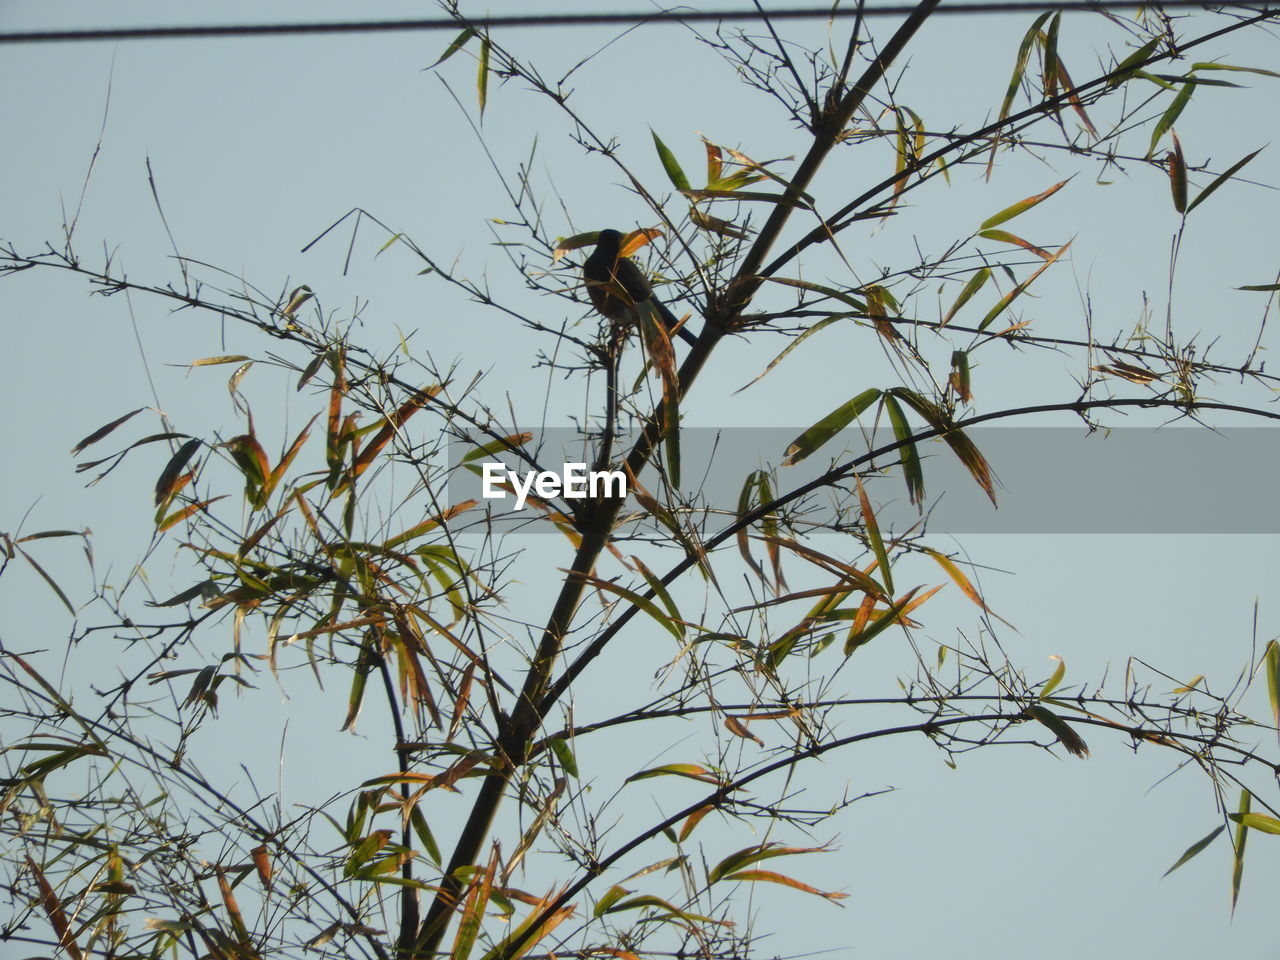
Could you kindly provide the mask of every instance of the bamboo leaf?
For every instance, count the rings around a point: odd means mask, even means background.
[[[721,180],[723,165],[723,152],[721,148],[704,137],[703,141],[706,154],[706,178],[708,186]]]
[[[1032,46],[1039,40],[1041,27],[1051,15],[1051,11],[1040,15],[1033,23],[1024,36],[1020,44],[1011,78],[997,120],[1002,121],[1008,117],[1013,101],[1023,81],[1027,63]],[[995,154],[1000,140],[1000,133],[998,132],[993,136],[986,176],[989,181],[993,166]]]
[[[714,883],[749,866],[772,858],[826,851],[826,847],[814,847],[810,848],[790,847],[773,842],[750,846],[734,852],[713,866],[708,873],[708,883]]]
[[[875,402],[882,395],[878,388],[869,388],[840,406],[806,430],[788,446],[783,462],[784,466],[794,465],[809,456],[826,443]]]
[[[998,506],[994,491],[994,477],[987,461],[967,435],[957,429],[951,429],[942,435],[943,440],[948,444],[989,498],[994,506]]]
[[[923,548],[924,552],[935,560],[938,564],[969,599],[987,613],[994,615],[979,593],[962,571],[949,557],[931,548]]]
[[[991,273],[989,268],[983,267],[971,276],[942,320],[940,325],[945,326],[955,315],[985,284],[990,279]]]
[[[593,916],[598,918],[610,912],[619,901],[632,891],[615,884],[601,896],[594,907]]]
[[[693,189],[674,155],[652,128],[651,135],[660,160],[665,171],[673,186],[680,191],[689,191]]]
[[[1042,86],[1045,97],[1050,98],[1056,96],[1059,83],[1057,43],[1061,17],[1061,11],[1054,13],[1047,30],[1039,36],[1043,48],[1042,65]]]
[[[373,667],[372,659],[375,655],[373,644],[373,631],[366,631],[353,674],[352,685],[349,693],[347,713],[340,731],[352,730],[361,707],[369,673]]]
[[[1248,834],[1248,828],[1245,823],[1238,821],[1233,846],[1233,866],[1231,884],[1231,901],[1233,914],[1237,902],[1244,868],[1244,857]],[[1251,801],[1251,793],[1245,787],[1241,792],[1237,815],[1242,816],[1250,813]]]
[[[727,880],[746,882],[756,882],[761,881],[775,883],[831,900],[844,899],[848,894],[833,892],[826,892],[790,877],[773,871],[761,870],[750,870],[734,873],[723,878]]]
[[[1187,848],[1181,856],[1161,877],[1167,876],[1207,848],[1218,835],[1225,829],[1225,825],[1220,825],[1207,835]]]
[[[687,189],[680,192],[690,199],[697,200],[703,199],[710,200],[724,199],[738,201],[760,202],[785,205],[795,207],[803,207],[804,203],[799,199],[788,195],[767,193],[756,191],[713,189]]]
[[[762,540],[788,550],[825,570],[841,577],[843,582],[833,587],[825,587],[768,601],[766,605],[784,602],[790,599],[814,595],[838,598],[827,603],[823,609],[828,609],[846,597],[850,587],[860,590],[878,599],[888,599],[879,584],[867,574],[850,564],[784,537],[763,536]],[[817,617],[820,611],[815,609],[809,619]]]
[[[1185,161],[1180,143],[1175,131],[1172,135],[1174,149],[1168,153],[1167,159],[1174,209],[1181,214],[1185,214],[1187,210],[1187,174]]]
[[[226,494],[206,500],[197,501],[190,503],[171,513],[157,518],[156,527],[158,531],[164,532],[198,512],[202,511],[212,504],[224,499]]]
[[[432,64],[426,69],[430,69],[445,61],[465,45],[471,37],[476,35],[472,29],[468,28],[461,31],[450,44],[442,55]]]
[[[763,470],[757,470],[750,473],[745,480],[739,494],[737,510],[737,515],[740,519],[762,502],[758,497],[761,479],[767,479]],[[736,538],[740,554],[749,567],[763,580],[764,570],[751,554],[749,530],[748,526],[742,524],[737,531]]]
[[[1024,281],[1018,285],[1007,294],[996,304],[979,325],[979,330],[984,330],[1019,296],[1046,270],[1061,257],[1071,247],[1071,241],[1064,245]]]
[[[696,764],[678,764],[667,764],[641,771],[626,778],[626,782],[630,782],[662,776],[678,776],[697,780],[703,782],[719,785],[721,779],[706,768]]]
[[[860,477],[855,476],[856,487],[860,503],[864,524],[881,572],[881,579],[885,586],[886,592],[892,595],[894,590],[888,555],[882,539],[876,518],[869,499],[866,494]]]
[[[1280,739],[1280,641],[1273,639],[1267,643],[1263,658],[1263,666],[1265,671],[1268,694],[1273,720],[1273,724],[1277,729],[1277,735]]]
[[[609,581],[581,572],[571,572],[566,570],[565,572],[602,591],[616,595],[646,613],[678,640],[683,640],[683,625],[661,610],[650,601],[638,594]]]
[[[670,617],[672,622],[678,625],[680,629],[680,639],[684,638],[685,632],[683,623],[679,609],[666,586],[643,562],[639,557],[632,556],[632,560],[650,588],[662,603]]]
[[[1192,78],[1187,78],[1181,89],[1154,127],[1148,152],[1148,157],[1154,152],[1160,140],[1172,127],[1189,101],[1197,82]]]
[[[58,939],[58,944],[72,960],[82,960],[84,955],[75,939],[71,926],[62,902],[39,865],[27,854],[25,858],[28,869],[35,880],[40,896],[39,902]]]
[[[1065,675],[1065,661],[1060,657],[1054,655],[1050,658],[1058,661],[1057,667],[1038,695],[1038,699],[1042,701],[1047,700],[1054,690],[1059,686]]]
[[[1251,829],[1270,834],[1280,834],[1280,820],[1266,815],[1254,813],[1228,814],[1228,819]]]
[[[867,643],[880,633],[901,620],[920,587],[916,587],[910,591],[867,625],[860,629],[856,619],[854,628],[846,639],[844,647],[845,657],[849,656],[859,648]]]
[[[314,296],[312,288],[304,284],[291,291],[285,305],[280,311],[282,316],[292,318],[297,310]],[[231,362],[237,360],[247,360],[247,357],[223,357],[213,358],[207,362],[218,363]],[[197,361],[193,366],[201,365],[201,361]]]
[[[918,507],[922,505],[925,493],[923,469],[915,442],[909,442],[913,433],[899,404],[893,395],[887,394],[884,399],[884,407],[897,441],[903,444],[899,449],[900,457],[910,502]]]
[[[714,804],[707,804],[690,814],[686,819],[681,827],[678,837],[679,841],[683,843],[706,815],[717,809]]]
[[[479,110],[482,119],[487,100],[487,93],[491,48],[491,43],[487,36],[482,39],[479,61],[477,81],[477,91]]]
[[[94,443],[108,435],[121,425],[146,408],[138,408],[122,416],[99,428],[78,442],[71,450],[71,454],[75,455]]]
[[[201,440],[193,438],[188,440],[175,452],[166,465],[156,483],[154,494],[154,501],[157,506],[167,501],[176,491],[178,480],[186,465],[202,444]]]
[[[942,438],[956,455],[991,500],[992,504],[996,504],[996,487],[989,463],[963,430],[952,428],[950,421],[937,404],[904,387],[896,387],[889,391],[893,396],[901,398],[933,428],[941,431]]]
[[[991,229],[978,232],[977,236],[982,238],[1015,245],[1027,250],[1046,260],[1051,259],[1052,255],[1043,248],[1007,231],[996,229]]]
[[[952,352],[951,363],[952,369],[947,382],[955,391],[961,402],[967,404],[972,400],[971,375],[968,350],[956,350]]]
[[[363,473],[407,420],[440,392],[443,386],[438,384],[420,390],[396,410],[382,419],[376,433],[356,458],[352,471],[353,476],[358,476]]]
[[[1191,212],[1221,186],[1230,180],[1236,173],[1257,156],[1261,152],[1261,148],[1249,154],[1237,162],[1213,180],[1187,207],[1187,213]]]
[[[1111,78],[1107,83],[1108,90],[1129,79],[1134,73],[1152,54],[1164,38],[1158,36],[1142,46],[1116,65],[1111,72]]]
[[[1056,738],[1069,753],[1081,758],[1086,758],[1089,754],[1089,750],[1084,740],[1073,730],[1069,724],[1056,714],[1039,704],[1034,704],[1026,708],[1026,714],[1029,718],[1037,720],[1052,732]]]
[[[1038,194],[1026,198],[1013,204],[982,222],[979,229],[984,230],[989,229],[1014,218],[1037,205],[1052,196],[1068,183],[1071,178],[1067,178],[1057,183]]]
[[[1076,91],[1077,90],[1064,64],[1059,57],[1057,68],[1062,81],[1067,90],[1068,101],[1080,119],[1082,124],[1091,136],[1097,139],[1099,135],[1097,129],[1091,121]]]
[[[1205,62],[1192,63],[1191,71],[1218,70],[1244,72],[1275,78],[1280,78],[1280,73],[1274,71],[1258,68],[1245,67],[1219,63]]]
[[[778,277],[767,277],[769,281],[817,293],[835,300],[847,306],[854,312],[861,314],[867,312],[867,306],[866,302],[855,297],[846,292],[811,282],[792,278]]]
[[[576,757],[568,741],[562,737],[554,737],[548,743],[564,771],[570,776],[577,779],[579,775]]]

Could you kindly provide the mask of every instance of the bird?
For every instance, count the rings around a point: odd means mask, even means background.
[[[669,332],[676,329],[678,321],[666,306],[654,297],[650,282],[632,260],[621,255],[623,234],[616,230],[607,229],[599,232],[596,248],[584,263],[583,275],[592,304],[598,312],[609,320],[636,323],[635,306],[647,302],[652,305]],[[684,326],[675,331],[690,345],[696,344],[698,338]]]

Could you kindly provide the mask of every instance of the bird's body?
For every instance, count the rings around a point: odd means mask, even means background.
[[[629,258],[621,256],[622,235],[619,231],[608,229],[599,232],[596,248],[584,264],[583,274],[592,304],[599,313],[611,321],[632,324],[637,323],[636,306],[647,302],[652,305],[668,331],[676,330],[678,320],[660,301],[653,297],[652,287],[642,271]],[[698,338],[690,331],[681,326],[677,332],[688,344],[695,344]]]

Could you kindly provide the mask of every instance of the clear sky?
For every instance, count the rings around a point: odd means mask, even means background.
[[[421,265],[370,228],[360,233],[344,276],[349,232],[299,250],[352,207],[361,207],[533,313],[540,307],[497,245],[510,206],[475,134],[474,62],[463,54],[430,71],[452,34],[411,34],[2,46],[0,239],[26,252],[60,241],[76,210],[75,246],[90,263],[108,254],[134,281],[167,282],[176,276],[172,251],[224,270],[198,269],[207,282],[285,290],[305,282],[339,315],[361,305],[355,340],[389,353],[402,337],[464,380],[483,372],[486,401],[562,427],[582,410],[573,385],[533,366],[533,338],[418,271]],[[804,881],[850,894],[840,908],[787,891],[755,892],[757,931],[776,930],[761,956],[831,950],[838,956],[979,958],[1031,949],[1038,957],[1260,955],[1274,946],[1273,906],[1280,861],[1271,838],[1255,835],[1239,909],[1229,912],[1229,850],[1221,844],[1162,882],[1160,874],[1219,821],[1205,779],[1187,769],[1167,779],[1172,756],[1093,733],[1088,762],[1019,747],[970,753],[953,772],[930,745],[897,738],[831,757],[805,771],[825,793],[896,788],[843,814],[837,852],[793,867]],[[136,295],[93,299],[81,278],[33,269],[0,283],[4,468],[0,473],[0,530],[19,535],[50,528],[92,528],[99,578],[118,583],[147,550],[156,457],[140,456],[91,489],[67,450],[89,431],[137,406],[156,406],[194,436],[239,432],[223,368],[188,369],[191,360],[226,353],[266,354],[279,346],[240,327]],[[938,538],[986,567],[980,579],[990,605],[1019,631],[1000,638],[1016,663],[1048,677],[1053,653],[1067,659],[1069,682],[1117,681],[1135,656],[1182,682],[1203,673],[1223,691],[1279,628],[1274,535],[1057,533]],[[776,108],[680,26],[620,32],[616,27],[512,30],[499,39],[552,77],[593,56],[574,77],[576,109],[620,142],[625,159],[658,191],[667,187],[648,132],[655,129],[690,170],[702,169],[701,134],[760,159],[799,154],[804,142]],[[1147,302],[1161,326],[1169,294],[1170,243],[1178,224],[1165,179],[1135,163],[1099,176],[1087,172],[1019,224],[1045,245],[1076,238],[1070,263],[1046,275],[1032,307],[1039,333],[1080,337],[1087,298],[1101,340],[1131,329]],[[1232,288],[1274,282],[1280,153],[1270,146],[1248,170],[1249,183],[1225,186],[1187,234],[1180,255],[1193,282],[1173,284],[1176,315],[1223,359],[1239,361],[1256,332],[1262,299]],[[890,384],[880,351],[864,349],[868,330],[850,330],[804,346],[759,385],[738,394],[785,345],[780,337],[725,342],[684,411],[691,425],[803,428],[867,386]],[[552,235],[651,222],[610,165],[582,153],[559,115],[516,82],[492,82],[481,132],[494,161],[507,172],[529,157]],[[285,703],[271,681],[206,735],[208,766],[234,778],[240,760],[271,770],[281,737],[292,738],[287,780],[295,791],[346,788],[390,761],[368,756],[382,730],[367,717],[362,741],[338,733],[342,692],[320,695],[296,672]],[[903,61],[899,93],[936,130],[971,126],[995,112],[1030,14],[937,19]],[[915,245],[936,252],[990,214],[1067,176],[1049,163],[1012,165],[986,183],[975,166],[936,183],[882,229],[860,233],[848,249],[868,264],[888,264]],[[1239,74],[1244,90],[1199,90],[1177,127],[1185,149],[1217,170],[1277,138],[1279,80]],[[262,4],[225,3],[187,14],[166,3],[40,3],[0,2],[0,30],[263,19]],[[978,410],[1075,399],[1079,357],[991,351],[975,374]],[[0,582],[0,637],[10,649],[50,648],[55,673],[68,627],[65,612],[34,575],[19,571]],[[261,429],[294,433],[312,410],[270,373],[253,371],[245,384]],[[271,20],[433,16],[428,3],[275,2]],[[1076,80],[1091,74],[1119,34],[1097,15],[1063,17],[1063,52]],[[830,196],[881,180],[893,164],[886,150],[846,150],[815,188]],[[1276,40],[1258,31],[1197,52],[1196,59],[1276,68]],[[924,617],[924,636],[949,644],[977,626],[971,605],[944,592]],[[887,643],[867,653],[863,695],[892,695],[911,661]],[[543,571],[569,563],[560,540],[529,540],[525,599],[537,604]],[[165,597],[190,585],[167,540],[145,564],[154,594]],[[1164,482],[1131,460],[1098,460],[1119,493]],[[40,552],[72,597],[88,586],[70,546]],[[115,648],[105,641],[76,649],[70,675],[110,672]],[[336,783],[306,761],[320,750],[345,751],[351,777]],[[672,798],[657,789],[635,792],[636,814],[667,808]],[[786,36],[823,45],[825,24],[786,25]],[[547,323],[584,319],[546,296]],[[531,12],[529,2],[494,2],[489,13]],[[1071,496],[1070,464],[1046,497]],[[654,758],[692,761],[675,742]],[[942,583],[938,570],[919,567],[920,582]],[[148,163],[172,241],[152,197]],[[562,0],[554,10],[592,8]]]

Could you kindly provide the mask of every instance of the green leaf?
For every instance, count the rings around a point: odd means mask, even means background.
[[[1193,200],[1187,208],[1187,213],[1191,212],[1210,195],[1253,159],[1261,152],[1261,148],[1238,161],[1221,174]]]
[[[562,737],[554,737],[549,741],[549,745],[562,767],[568,775],[576,779],[579,775],[575,756],[568,742]]]
[[[1233,865],[1231,887],[1232,912],[1234,912],[1242,879],[1244,863],[1244,856],[1249,828],[1242,822],[1237,821],[1237,828],[1233,845]],[[1250,813],[1251,801],[1251,793],[1246,789],[1242,789],[1238,810],[1238,816],[1243,816]]]
[[[708,883],[715,883],[748,866],[771,858],[816,852],[823,852],[824,848],[804,848],[790,847],[774,842],[749,846],[731,854],[712,867],[708,874]]]
[[[480,116],[483,117],[487,99],[487,88],[489,72],[491,45],[489,40],[486,36],[482,41],[479,59],[477,82],[477,92]]]
[[[889,559],[873,509],[862,485],[861,478],[855,476],[856,486],[863,518],[863,522],[881,573],[881,580],[884,584],[887,593],[892,595],[894,591]]]
[[[1280,833],[1280,820],[1262,814],[1250,813],[1227,814],[1229,819],[1248,828],[1275,835]]]
[[[1192,65],[1191,71],[1219,70],[1245,72],[1275,78],[1280,78],[1280,73],[1274,71],[1263,69],[1208,62],[1197,62]]]
[[[837,289],[798,279],[781,277],[767,277],[769,281],[816,293],[835,300],[849,307],[853,311],[860,314],[867,312],[867,305],[865,301]]]
[[[624,588],[614,583],[586,574],[577,575],[591,586],[606,592],[615,594],[646,613],[667,630],[678,640],[683,640],[683,625],[677,623],[669,616],[650,601],[633,591]]]
[[[1112,76],[1107,85],[1108,90],[1130,78],[1140,65],[1148,59],[1162,41],[1164,37],[1156,37],[1148,42],[1121,61],[1117,65],[1111,72]]]
[[[689,778],[708,783],[720,784],[719,778],[706,768],[696,764],[686,764],[679,763],[663,765],[639,772],[628,777],[625,782],[629,782],[662,776],[676,776]]]
[[[807,196],[798,197],[754,191],[708,189],[687,189],[680,192],[691,199],[706,199],[710,200],[723,199],[781,204],[798,208],[806,206]]]
[[[1056,714],[1039,704],[1034,704],[1026,708],[1027,716],[1036,720],[1048,728],[1067,751],[1080,758],[1085,758],[1090,754],[1085,742],[1071,727],[1068,723]]]
[[[922,466],[915,443],[909,441],[913,434],[900,406],[892,395],[885,395],[884,406],[897,441],[904,444],[899,450],[910,502],[918,506],[923,502],[925,490]]]
[[[1047,269],[1063,255],[1071,246],[1070,240],[1046,261],[1026,280],[1018,284],[993,307],[979,324],[979,330],[984,330],[1019,296]]]
[[[1051,16],[1051,12],[1046,12],[1036,19],[1024,36],[1020,44],[1014,68],[1000,112],[1000,119],[1004,119],[1008,114],[1014,98],[1021,84],[1032,45],[1038,41],[1041,28],[1047,19]]]
[[[1196,84],[1195,80],[1188,78],[1186,82],[1169,107],[1156,124],[1152,136],[1147,156],[1153,154],[1160,140],[1171,128],[1189,101]]]
[[[904,611],[912,601],[920,587],[911,590],[863,628],[859,633],[850,635],[845,641],[844,656],[849,656],[876,636],[899,621]],[[844,617],[841,611],[833,611],[827,618],[832,619],[853,619],[853,617]]]
[[[985,284],[990,279],[991,273],[989,268],[983,267],[971,276],[942,320],[942,325],[945,326],[955,315]]]
[[[443,862],[440,850],[432,832],[419,806],[415,804],[410,812],[410,822],[421,845],[433,863],[439,865]]]
[[[685,631],[680,611],[666,587],[658,577],[637,557],[632,556],[632,560],[651,589],[662,603],[672,620],[680,628],[680,638],[684,639]]]
[[[1225,825],[1220,825],[1206,836],[1189,847],[1182,855],[1162,876],[1167,876],[1201,852],[1225,829]]]
[[[1071,177],[1057,183],[1040,193],[1024,199],[1012,205],[983,221],[979,228],[981,230],[986,230],[1012,219],[1042,202],[1052,196],[1068,183]]]
[[[445,61],[465,45],[471,37],[476,35],[472,29],[469,28],[462,30],[446,49],[444,53],[432,64],[426,69],[430,69]]]
[[[869,407],[880,397],[881,391],[876,388],[869,388],[840,406],[805,431],[791,443],[786,452],[783,465],[787,466],[796,464],[816,451]]]
[[[611,911],[614,906],[624,897],[631,892],[619,885],[614,885],[602,895],[597,902],[593,911],[593,916],[597,918]]]
[[[1047,12],[1040,15],[1034,22],[1021,41],[1010,81],[997,119],[1002,122],[1008,116],[1014,99],[1023,80],[1029,55],[1032,47],[1039,39],[1041,27],[1052,14]],[[987,175],[989,179],[995,155],[1000,139],[1000,135],[998,131],[993,137],[990,158],[988,162]]]
[[[994,479],[988,462],[966,434],[958,429],[949,429],[942,437],[986,494],[995,506],[996,498],[994,494]]]
[[[349,694],[347,714],[340,731],[353,730],[355,721],[360,711],[366,686],[368,675],[373,666],[371,657],[375,657],[372,632],[366,632],[353,674],[352,686]]]
[[[675,189],[682,191],[690,191],[692,187],[674,155],[659,137],[656,132],[651,129],[651,134],[662,165]]]
[[[1268,693],[1273,719],[1273,726],[1277,726],[1277,735],[1280,739],[1280,642],[1272,638],[1266,646],[1263,659],[1263,665],[1265,670]]]
[[[1052,97],[1056,95],[1059,81],[1058,66],[1057,45],[1061,16],[1061,11],[1054,13],[1047,30],[1041,38],[1041,42],[1043,50],[1043,66],[1042,83],[1043,91],[1046,97]]]
[[[1057,687],[1058,687],[1065,675],[1065,662],[1061,658],[1053,657],[1058,660],[1058,665],[1051,677],[1046,683],[1038,695],[1038,699],[1042,701],[1046,700]]]

